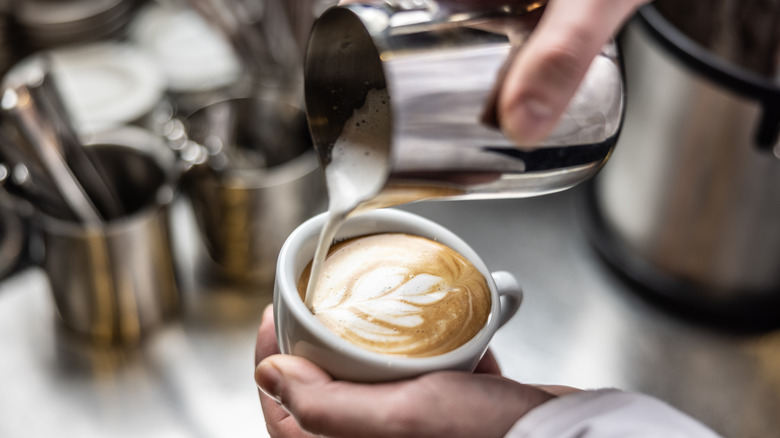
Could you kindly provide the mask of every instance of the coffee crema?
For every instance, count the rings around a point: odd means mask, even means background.
[[[399,233],[383,233],[349,239],[332,246],[324,263],[319,281],[313,291],[310,309],[317,319],[333,332],[360,347],[383,354],[413,357],[424,357],[446,353],[464,344],[480,331],[487,321],[491,305],[491,294],[485,277],[472,263],[453,249],[427,238]],[[311,268],[311,262],[299,279],[298,290],[301,297],[305,296]]]

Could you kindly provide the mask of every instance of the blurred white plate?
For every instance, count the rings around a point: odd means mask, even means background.
[[[51,51],[53,69],[57,82],[61,89],[65,103],[72,112],[74,122],[81,131],[100,130],[134,122],[149,114],[162,99],[165,91],[164,77],[153,58],[138,48],[122,43],[107,42]]]
[[[203,19],[198,13],[191,9],[168,5],[152,4],[143,10],[134,22],[130,34],[132,39],[137,45],[150,53],[155,59],[167,78],[168,89],[174,92],[195,92],[212,90],[229,85],[237,81],[241,72],[241,64],[227,38]]]

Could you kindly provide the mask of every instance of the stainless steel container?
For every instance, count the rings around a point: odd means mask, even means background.
[[[758,2],[660,2],[643,7],[623,35],[628,100],[623,134],[611,161],[591,186],[590,222],[593,242],[612,264],[654,296],[716,322],[744,325],[780,323],[780,161],[772,153],[772,147],[777,151],[780,126],[780,50],[780,2],[764,2],[761,8],[750,8]]]
[[[306,219],[324,209],[324,184],[301,109],[277,99],[241,98],[227,100],[209,105],[188,116],[184,121],[187,137],[210,150],[208,162],[193,169],[188,191],[200,232],[210,257],[216,264],[215,273],[224,280],[256,286],[259,292],[270,292],[272,288],[276,258],[287,235]]]
[[[179,165],[174,156],[160,138],[137,128],[122,128],[97,135],[89,142],[100,161],[120,185],[120,198],[126,210],[126,215],[98,226],[81,224],[73,221],[41,214],[35,222],[43,240],[44,254],[41,265],[48,276],[57,311],[65,327],[94,343],[128,345],[136,344],[156,328],[180,312],[180,300],[176,268],[171,249],[170,208],[175,196]]]
[[[388,2],[369,0],[364,3],[351,3],[326,10],[315,23],[307,50],[304,74],[306,109],[314,143],[326,176],[341,163],[360,162],[362,156],[373,157],[361,165],[380,178],[377,191],[372,184],[355,183],[361,193],[360,208],[391,205],[433,198],[460,199],[534,196],[567,189],[595,175],[606,161],[618,137],[623,115],[624,91],[618,51],[613,41],[608,42],[594,59],[578,91],[549,137],[534,147],[520,148],[497,128],[496,94],[506,67],[540,20],[545,2],[519,1],[468,3],[429,0]]]
[[[6,278],[19,266],[23,259],[27,254],[26,248],[28,243],[28,225],[23,221],[18,212],[11,208],[3,202],[5,200],[0,200],[0,279]]]

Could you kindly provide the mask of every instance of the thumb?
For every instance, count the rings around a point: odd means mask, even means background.
[[[373,432],[382,430],[385,436],[394,436],[392,430],[381,421],[382,411],[376,407],[383,404],[375,400],[381,397],[382,390],[373,391],[383,385],[363,385],[342,381],[335,381],[324,371],[306,359],[290,355],[275,355],[267,358],[258,365],[255,372],[255,379],[261,390],[282,405],[303,430],[319,435],[338,436],[382,436]]]
[[[305,360],[291,356],[274,355],[262,360],[255,369],[255,379],[258,386],[264,394],[260,398],[266,425],[271,436],[300,437],[309,437],[314,436],[301,429],[298,421],[287,408],[291,403],[290,386],[298,387],[305,386],[307,382],[316,388],[331,381],[330,377],[317,367]]]
[[[364,385],[343,381],[335,381],[324,371],[306,359],[290,355],[275,355],[267,358],[258,365],[255,372],[255,379],[261,390],[282,405],[303,430],[319,435],[338,436],[395,436],[392,428],[383,421],[384,413],[378,407],[388,405],[379,400],[386,394],[385,390],[393,391],[397,384],[374,385]]]
[[[296,387],[309,386],[319,386],[331,382],[332,378],[323,370],[308,361],[292,355],[273,355],[261,361],[255,369],[255,379],[258,386],[264,393],[283,405],[290,402],[289,395]]]
[[[537,27],[531,35],[508,70],[498,101],[499,122],[506,135],[519,145],[528,146],[536,145],[550,133],[576,92],[592,61],[604,45],[638,6],[648,0],[550,0]]]

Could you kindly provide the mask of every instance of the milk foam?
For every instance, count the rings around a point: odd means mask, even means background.
[[[490,307],[490,293],[484,277],[472,264],[452,249],[428,239],[404,234],[378,234],[349,240],[334,246],[324,264],[321,279],[311,293],[311,308],[316,318],[335,333],[361,347],[387,354],[411,356],[426,356],[440,354],[458,347],[473,337],[485,324]],[[298,290],[303,290],[308,279],[305,273]]]
[[[388,171],[387,164],[390,133],[390,107],[389,96],[386,89],[379,90],[373,89],[368,92],[364,106],[355,110],[352,116],[346,123],[341,134],[331,149],[331,160],[326,165],[324,170],[329,201],[328,216],[321,232],[312,268],[312,286],[319,281],[321,266],[340,225],[359,204],[371,198],[381,191],[386,180]],[[305,302],[310,309],[312,304],[307,291]]]

